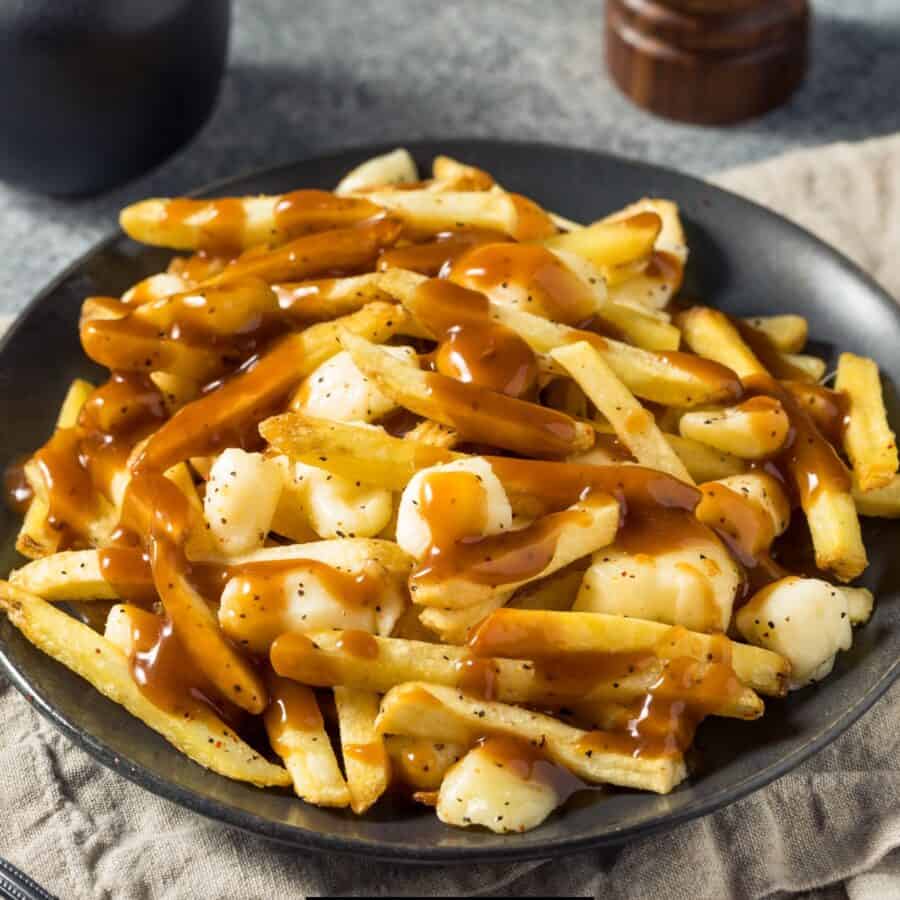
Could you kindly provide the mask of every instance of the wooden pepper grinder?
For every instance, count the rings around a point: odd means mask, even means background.
[[[606,0],[606,55],[608,68],[618,87],[637,104],[665,117],[700,124],[726,124],[757,116],[783,103],[801,82],[807,65],[809,12],[807,0]]]

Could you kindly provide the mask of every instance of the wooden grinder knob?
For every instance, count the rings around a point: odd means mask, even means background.
[[[802,80],[806,68],[809,21],[808,0],[606,0],[606,55],[608,68],[615,82],[635,103],[665,117],[701,124],[727,124],[759,115],[783,103]]]

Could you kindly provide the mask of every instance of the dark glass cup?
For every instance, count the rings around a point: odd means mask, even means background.
[[[56,195],[92,194],[132,178],[162,161],[190,139],[205,122],[216,100],[226,59],[230,24],[230,0],[0,0],[0,171],[0,179],[28,189]]]

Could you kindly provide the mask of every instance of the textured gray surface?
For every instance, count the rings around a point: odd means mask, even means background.
[[[16,311],[63,266],[113,227],[119,206],[145,194],[180,192],[229,174],[353,144],[431,136],[496,136],[553,141],[607,150],[702,174],[771,155],[789,148],[886,133],[900,129],[900,3],[896,0],[815,0],[814,62],[805,86],[786,108],[736,128],[714,129],[674,125],[652,117],[630,105],[607,80],[602,57],[602,2],[593,0],[265,0],[236,0],[231,63],[216,113],[194,142],[156,171],[117,190],[89,200],[56,201],[0,185],[0,311]]]

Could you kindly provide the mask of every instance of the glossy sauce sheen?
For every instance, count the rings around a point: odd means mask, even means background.
[[[593,314],[596,304],[594,292],[551,251],[539,245],[498,243],[477,247],[455,262],[449,277],[460,285],[498,298],[513,291],[525,299],[519,305],[526,311],[543,314],[562,324],[573,325],[583,321]]]
[[[4,497],[7,508],[12,512],[20,516],[26,513],[33,499],[34,494],[25,474],[25,459],[11,464],[5,469],[3,479]]]
[[[414,271],[429,277],[443,275],[454,262],[474,247],[489,243],[501,242],[508,239],[499,232],[483,229],[470,229],[439,233],[433,240],[425,242],[387,250],[382,253],[377,264],[377,270],[383,271],[389,268],[399,268]]]
[[[844,492],[850,491],[851,483],[849,472],[830,443],[819,432],[813,420],[791,393],[770,376],[754,375],[743,380],[748,392],[755,395],[761,394],[778,399],[786,412],[790,422],[790,431],[786,444],[774,460],[775,465],[782,471],[796,492],[802,507],[806,510],[821,490]]]
[[[432,279],[420,286],[415,293],[417,316],[438,339],[438,347],[434,355],[436,371],[461,381],[474,384],[520,399],[535,399],[538,373],[537,359],[531,348],[517,333],[493,320],[490,315],[489,303],[484,295],[441,280]]]

